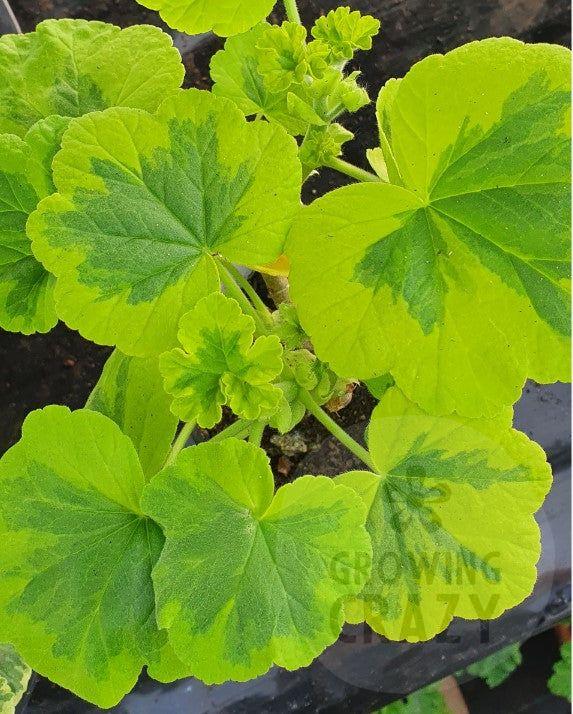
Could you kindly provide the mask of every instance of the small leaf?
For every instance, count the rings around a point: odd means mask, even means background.
[[[258,59],[257,67],[267,88],[273,92],[280,92],[286,90],[293,84],[302,84],[306,77],[321,77],[327,67],[325,58],[328,54],[328,48],[318,42],[306,45],[307,31],[303,26],[293,22],[284,22],[281,26],[269,25],[265,29],[257,43]]]
[[[302,347],[309,340],[300,324],[296,310],[292,304],[284,302],[279,304],[278,309],[273,314],[274,330],[287,349],[296,349]]]
[[[429,412],[479,416],[494,415],[517,400],[527,376],[543,383],[569,379],[570,305],[570,155],[569,92],[570,52],[555,45],[525,45],[516,40],[502,38],[475,42],[444,55],[434,55],[415,65],[401,81],[393,81],[381,94],[378,104],[381,144],[391,184],[381,182],[348,186],[328,194],[302,210],[287,242],[292,299],[320,357],[342,376],[366,379],[390,371],[400,389]]]
[[[170,411],[171,399],[163,390],[163,379],[159,370],[158,357],[144,358],[127,357],[116,349],[107,361],[100,377],[86,404],[87,408],[101,413],[113,420],[132,441],[138,454],[145,476],[149,478],[157,473],[164,464],[179,421]]]
[[[312,35],[330,48],[330,62],[337,62],[350,60],[356,50],[369,50],[372,46],[372,38],[379,33],[380,22],[372,16],[364,15],[357,11],[353,11],[348,7],[340,7],[330,11],[326,16],[319,17],[311,30]]]
[[[482,659],[467,667],[467,671],[470,675],[483,679],[489,688],[495,688],[505,681],[519,666],[522,662],[522,658],[519,644],[514,644],[496,652]]]
[[[178,657],[204,682],[243,681],[265,673],[273,663],[290,670],[307,665],[338,637],[344,618],[343,599],[360,590],[369,571],[370,543],[363,526],[364,508],[353,492],[324,477],[305,476],[273,493],[273,478],[265,452],[256,446],[232,438],[217,444],[204,444],[182,451],[174,465],[166,469],[150,482],[143,497],[143,507],[164,529],[167,542],[153,574],[160,625],[168,630],[169,640]]]
[[[211,76],[214,82],[213,94],[232,100],[246,116],[262,114],[270,121],[275,121],[284,126],[287,131],[294,135],[302,134],[306,129],[306,123],[290,115],[287,105],[287,96],[286,92],[276,93],[270,92],[267,88],[258,67],[258,43],[270,26],[266,23],[260,23],[246,33],[228,38],[223,48],[212,57],[210,66]]]
[[[37,257],[57,275],[56,300],[59,315],[67,324],[98,343],[117,345],[125,354],[149,357],[174,346],[180,317],[201,298],[220,287],[213,256],[220,254],[233,261],[249,265],[270,262],[281,254],[286,233],[300,205],[301,171],[295,142],[282,128],[265,123],[247,123],[242,114],[228,101],[197,90],[180,91],[163,104],[156,117],[135,109],[115,108],[73,120],[54,163],[54,176],[59,193],[43,201],[27,223]]]
[[[275,411],[280,397],[280,391],[269,383],[282,371],[282,347],[277,336],[263,336],[253,342],[255,323],[251,317],[243,314],[237,301],[218,293],[214,293],[199,301],[193,309],[181,318],[178,338],[184,349],[176,348],[161,355],[160,368],[164,378],[166,391],[174,397],[171,409],[183,422],[197,421],[200,426],[210,428],[222,419],[222,405],[228,404],[239,417],[250,420],[257,419]]]
[[[221,36],[235,35],[246,31],[268,16],[277,0],[230,0],[215,2],[208,0],[137,0],[142,6],[159,12],[162,19],[172,28],[190,34],[197,34],[212,31]]]
[[[15,714],[16,706],[20,701],[26,691],[31,675],[31,670],[21,659],[11,645],[0,644],[0,714]]]
[[[163,99],[180,86],[184,76],[184,70],[179,53],[173,46],[171,38],[157,28],[147,25],[135,26],[124,29],[106,23],[67,19],[44,21],[37,26],[35,32],[22,35],[6,35],[0,39],[0,131],[22,135],[41,118],[56,115],[73,117],[112,106],[126,106],[155,111]]]
[[[552,675],[548,681],[548,688],[554,695],[565,698],[571,703],[571,642],[567,642],[561,646],[560,653],[560,659],[555,663]]]
[[[70,411],[64,407],[53,406],[30,413],[23,425],[22,439],[0,459],[0,536],[4,545],[0,551],[0,640],[11,643],[35,671],[101,707],[112,707],[133,687],[145,662],[155,659],[160,640],[155,621],[153,589],[150,574],[164,543],[159,527],[140,512],[139,500],[145,481],[132,441],[109,418],[89,410]]]
[[[353,472],[339,476],[336,481],[354,488],[363,498],[368,508],[367,528],[372,538],[374,554],[372,577],[347,613],[351,622],[366,620],[374,630],[393,640],[425,641],[446,628],[454,615],[468,619],[493,619],[528,596],[536,581],[536,565],[540,552],[540,532],[533,516],[551,485],[551,472],[541,448],[521,433],[511,429],[511,411],[507,411],[495,419],[468,419],[454,415],[443,417],[427,415],[394,387],[387,391],[373,413],[368,430],[369,450],[379,473]]]
[[[33,256],[30,241],[26,234],[26,223],[31,212],[35,209],[40,198],[50,192],[51,175],[50,160],[56,152],[59,131],[55,131],[51,141],[47,140],[39,147],[39,137],[47,126],[54,127],[53,119],[57,122],[66,122],[58,118],[53,118],[35,126],[25,140],[10,134],[0,135],[0,325],[3,329],[27,334],[49,331],[57,322],[53,297],[54,279]]]
[[[327,126],[311,126],[307,132],[299,151],[299,156],[305,172],[308,173],[317,168],[327,165],[331,159],[337,157],[341,154],[343,145],[355,136],[339,124],[334,123]]]
[[[375,172],[383,181],[387,182],[389,181],[388,170],[383,151],[380,147],[369,149],[366,152],[367,159],[370,165]]]

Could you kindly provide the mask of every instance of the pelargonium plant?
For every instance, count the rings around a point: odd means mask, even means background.
[[[343,146],[351,137],[343,118],[371,101],[357,71],[347,70],[354,53],[370,49],[379,21],[342,6],[304,28],[293,0],[285,0],[287,22],[267,24],[275,0],[146,0],[172,27],[191,33],[213,31],[228,38],[211,62],[212,92],[181,88],[185,70],[169,36],[150,26],[120,28],[81,20],[45,21],[32,33],[0,40],[0,326],[26,334],[49,331],[59,319],[91,341],[116,347],[84,409],[48,406],[27,416],[20,441],[0,460],[0,640],[12,646],[31,668],[103,708],[116,704],[134,685],[142,669],[163,683],[191,675],[210,683],[255,678],[274,664],[291,670],[307,665],[337,639],[344,622],[367,624],[389,639],[421,641],[443,631],[454,617],[491,619],[524,600],[535,583],[541,538],[534,517],[552,482],[542,449],[512,427],[512,408],[527,378],[548,382],[569,379],[569,52],[561,47],[496,37],[423,59],[402,78],[386,81],[375,103],[381,141],[367,153],[372,172],[343,160]],[[334,478],[305,475],[276,490],[268,459],[260,444],[264,429],[291,431],[309,411],[364,465]],[[356,442],[322,407],[350,390],[355,381],[364,381],[378,399],[363,443]],[[343,173],[349,184],[302,206],[301,184],[325,166]],[[246,278],[243,267],[289,287],[272,311]],[[214,428],[231,412],[235,420],[203,444],[187,446],[195,427]]]

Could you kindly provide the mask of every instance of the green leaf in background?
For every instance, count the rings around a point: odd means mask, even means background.
[[[548,688],[554,695],[562,697],[571,702],[571,642],[567,642],[560,647],[560,660],[555,663],[552,675],[548,681]]]
[[[34,32],[22,35],[6,35],[0,39],[0,131],[13,133],[23,136],[29,128],[39,120],[54,114],[73,117],[112,106],[126,106],[155,111],[163,99],[180,86],[184,76],[184,68],[178,51],[167,34],[152,26],[134,26],[123,30],[110,24],[71,19],[59,20],[48,20],[39,24]]]
[[[65,407],[53,406],[30,413],[24,422],[21,440],[0,459],[0,558],[0,641],[12,643],[33,670],[103,708],[116,704],[134,685],[144,664],[155,657],[160,640],[155,621],[151,572],[163,545],[162,531],[141,512],[139,502],[145,479],[131,440],[109,418],[89,410],[70,411]]]
[[[214,293],[199,301],[195,307],[181,318],[178,339],[184,349],[176,348],[160,356],[160,368],[164,378],[166,391],[173,396],[172,410],[183,422],[197,421],[200,426],[210,429],[222,419],[222,405],[228,404],[236,415],[247,420],[255,420],[276,410],[281,394],[278,388],[270,384],[283,368],[281,343],[276,335],[258,337],[254,342],[255,323],[252,318],[244,314],[236,301],[219,293]]]
[[[26,233],[26,224],[30,213],[35,210],[38,201],[54,191],[51,163],[59,147],[61,138],[69,120],[63,117],[53,116],[40,121],[32,127],[23,140],[12,134],[0,135],[0,328],[26,334],[49,331],[57,322],[53,296],[55,280],[32,255],[31,243]]]
[[[524,44],[507,38],[472,43],[443,56],[435,54],[419,63],[400,82],[392,81],[377,103],[383,151],[391,185],[383,182],[348,186],[326,195],[302,211],[285,249],[291,263],[291,293],[303,326],[313,340],[317,354],[343,376],[366,379],[390,371],[401,390],[432,413],[456,412],[470,416],[492,415],[518,399],[526,376],[544,382],[569,379],[569,304],[570,204],[569,51],[557,46]]]
[[[73,120],[63,139],[63,147],[54,161],[54,177],[59,193],[43,201],[27,223],[35,255],[57,275],[56,300],[59,317],[84,336],[99,343],[116,345],[123,353],[136,356],[155,355],[175,345],[179,320],[200,298],[220,288],[214,256],[221,255],[234,262],[256,265],[271,262],[282,253],[285,236],[300,205],[301,170],[295,141],[280,128],[264,122],[248,123],[232,103],[197,90],[182,90],[162,105],[156,117],[135,109],[115,108]]]
[[[303,121],[291,116],[287,104],[287,97],[285,93],[273,93],[268,90],[258,67],[258,54],[257,45],[270,26],[266,23],[260,23],[247,32],[227,39],[223,49],[213,55],[210,65],[210,72],[214,83],[212,92],[216,95],[232,100],[246,116],[263,115],[270,121],[275,121],[284,126],[289,133],[296,135],[304,133],[306,125]]]
[[[11,645],[0,644],[0,714],[15,714],[16,706],[26,691],[31,674],[31,670],[22,660]]]
[[[218,0],[214,2],[210,0],[137,0],[142,6],[159,12],[162,19],[172,28],[190,34],[197,34],[212,31],[221,36],[235,35],[246,31],[268,16],[277,0]]]
[[[467,671],[470,675],[483,679],[489,688],[494,688],[498,686],[502,683],[518,668],[522,661],[522,657],[519,644],[514,644],[496,652],[484,658],[467,667]]]
[[[542,449],[523,434],[511,429],[511,410],[506,410],[495,419],[470,419],[457,416],[430,416],[405,398],[396,387],[389,388],[374,411],[367,433],[370,453],[379,473],[354,471],[337,477],[337,482],[354,488],[363,497],[368,509],[367,527],[372,539],[374,555],[371,579],[346,613],[350,622],[366,621],[377,632],[393,640],[421,641],[429,639],[446,628],[454,616],[470,619],[493,619],[528,596],[536,580],[536,566],[540,553],[540,533],[533,514],[539,508],[551,484],[551,472]]]
[[[408,695],[404,700],[394,702],[384,707],[374,714],[451,714],[442,694],[437,685],[432,684]]]
[[[330,478],[305,476],[273,493],[273,478],[265,452],[256,446],[233,438],[214,444],[205,443],[182,451],[174,465],[165,469],[146,486],[142,506],[163,527],[167,542],[153,574],[160,625],[168,630],[169,640],[179,658],[205,683],[219,683],[230,679],[241,681],[263,674],[274,663],[290,670],[307,665],[337,638],[344,620],[343,600],[361,589],[370,569],[370,542],[364,527],[364,508],[352,490],[335,485]]]
[[[371,16],[362,14],[358,11],[353,11],[348,7],[340,7],[317,19],[311,31],[312,36],[323,42],[330,49],[330,62],[342,62],[350,60],[357,50],[368,50],[372,48],[372,38],[379,33],[380,21]]]
[[[86,404],[86,408],[97,411],[113,420],[132,441],[138,454],[145,476],[149,478],[157,473],[164,464],[177,428],[178,420],[170,410],[171,398],[165,393],[157,357],[145,358],[128,357],[116,349],[108,359],[101,375]]]

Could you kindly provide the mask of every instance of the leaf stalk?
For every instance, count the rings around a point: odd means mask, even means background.
[[[369,467],[373,472],[377,470],[368,451],[357,442],[348,434],[318,405],[307,390],[299,389],[299,397],[309,412],[349,450]]]

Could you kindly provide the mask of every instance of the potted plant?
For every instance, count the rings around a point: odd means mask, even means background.
[[[529,45],[507,38],[485,40],[421,61],[401,80],[387,81],[375,104],[381,142],[368,153],[371,172],[340,158],[351,135],[339,120],[370,102],[358,74],[347,69],[356,51],[369,49],[379,21],[342,7],[303,27],[295,3],[286,1],[287,22],[266,24],[273,2],[237,3],[235,13],[165,2],[147,3],[175,28],[191,33],[212,30],[228,38],[211,62],[214,91],[182,90],[183,65],[167,34],[148,26],[120,28],[78,20],[47,21],[27,35],[0,39],[0,172],[4,210],[1,327],[27,334],[52,329],[58,318],[95,343],[116,347],[84,409],[49,406],[27,417],[21,439],[0,461],[0,528],[8,546],[1,556],[0,639],[13,645],[30,667],[102,708],[114,705],[132,688],[143,667],[160,682],[192,675],[208,683],[256,678],[274,664],[292,670],[307,665],[338,637],[344,621],[363,623],[392,640],[425,641],[446,628],[453,617],[492,619],[525,599],[534,585],[540,546],[534,515],[550,486],[552,476],[541,448],[511,427],[511,408],[528,376],[542,382],[567,379],[568,355],[568,52],[559,46]],[[363,466],[335,477],[303,476],[277,489],[261,442],[265,428],[290,433],[309,411]],[[366,446],[349,435],[323,406],[343,405],[360,379],[378,400],[370,419]],[[353,182],[302,207],[301,184],[326,165]],[[256,270],[285,300],[271,310],[236,265]],[[223,407],[236,419],[200,446],[186,447],[196,426],[211,430],[223,420]]]

